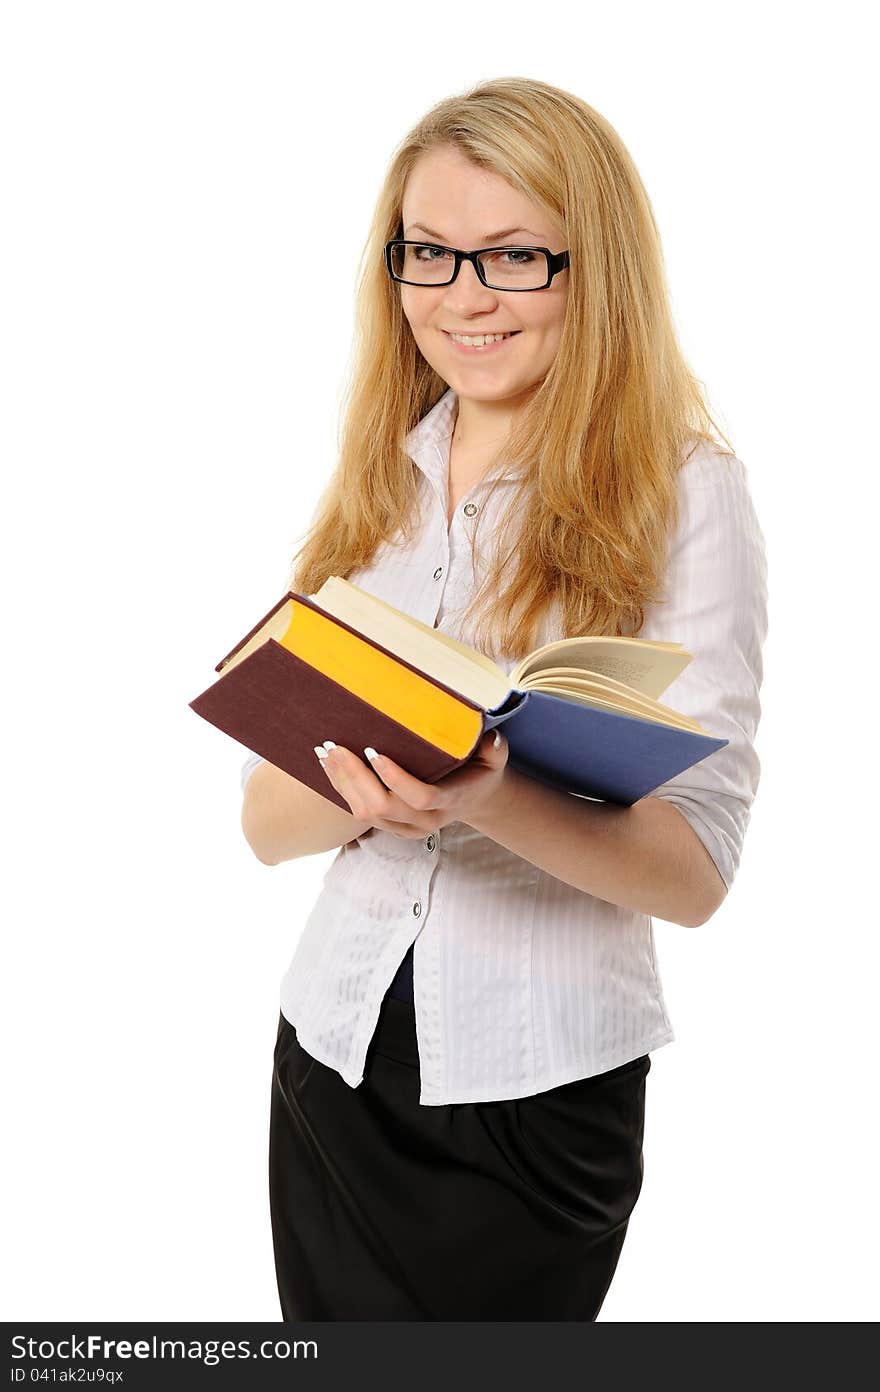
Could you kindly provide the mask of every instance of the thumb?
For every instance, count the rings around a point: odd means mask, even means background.
[[[497,728],[485,732],[482,753],[492,765],[503,763],[506,759],[508,752],[506,739]]]

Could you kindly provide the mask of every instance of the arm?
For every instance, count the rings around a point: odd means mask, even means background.
[[[677,533],[671,540],[664,598],[649,610],[640,637],[681,642],[694,659],[662,696],[665,703],[697,719],[710,733],[729,740],[727,746],[678,775],[630,808],[585,801],[546,787],[506,769],[503,785],[479,811],[477,829],[565,882],[605,900],[687,926],[701,926],[720,906],[735,877],[761,769],[754,742],[759,722],[763,643],[767,632],[767,571],[764,539],[751,501],[743,462],[702,449],[694,453],[679,473],[680,511]]]
[[[507,766],[497,793],[476,812],[468,824],[539,868],[583,892],[615,904],[689,927],[700,926],[713,914],[727,891],[706,849],[675,807],[649,796],[630,807],[590,802],[536,782]]]
[[[245,837],[256,857],[264,864],[271,865],[336,848],[364,833],[371,825],[343,811],[330,801],[267,761],[259,759],[248,772],[244,789],[241,822]]]

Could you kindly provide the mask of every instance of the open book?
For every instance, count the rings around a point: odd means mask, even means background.
[[[336,575],[310,597],[288,592],[214,668],[222,676],[189,704],[198,714],[256,753],[348,811],[348,805],[319,769],[313,747],[329,738],[364,758],[364,746],[377,748],[422,781],[435,782],[470,758],[486,730],[503,724],[512,768],[560,790],[628,805],[727,744],[704,730],[696,721],[660,703],[658,698],[693,659],[679,644],[620,637],[585,636],[554,641],[526,656],[508,674],[488,657],[399,610]]]

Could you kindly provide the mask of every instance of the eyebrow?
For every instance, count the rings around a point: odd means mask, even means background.
[[[523,227],[512,227],[489,234],[481,240],[484,245],[492,244],[495,240],[507,237],[516,232],[525,232],[532,236],[540,239],[541,235]],[[411,225],[408,231],[419,229],[449,246],[442,234],[421,224],[416,223]]]

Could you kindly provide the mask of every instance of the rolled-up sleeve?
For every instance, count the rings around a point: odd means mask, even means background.
[[[680,519],[669,551],[666,600],[652,606],[640,636],[679,642],[692,656],[692,662],[661,696],[661,702],[698,720],[708,733],[729,740],[728,744],[651,793],[676,805],[710,854],[728,891],[737,872],[762,766],[754,744],[761,714],[760,691],[763,675],[762,647],[768,630],[766,544],[750,495],[744,463],[701,444],[679,472]]]
[[[241,773],[241,790],[244,792],[248,779],[258,764],[265,761],[258,754],[250,753],[242,768]]]

